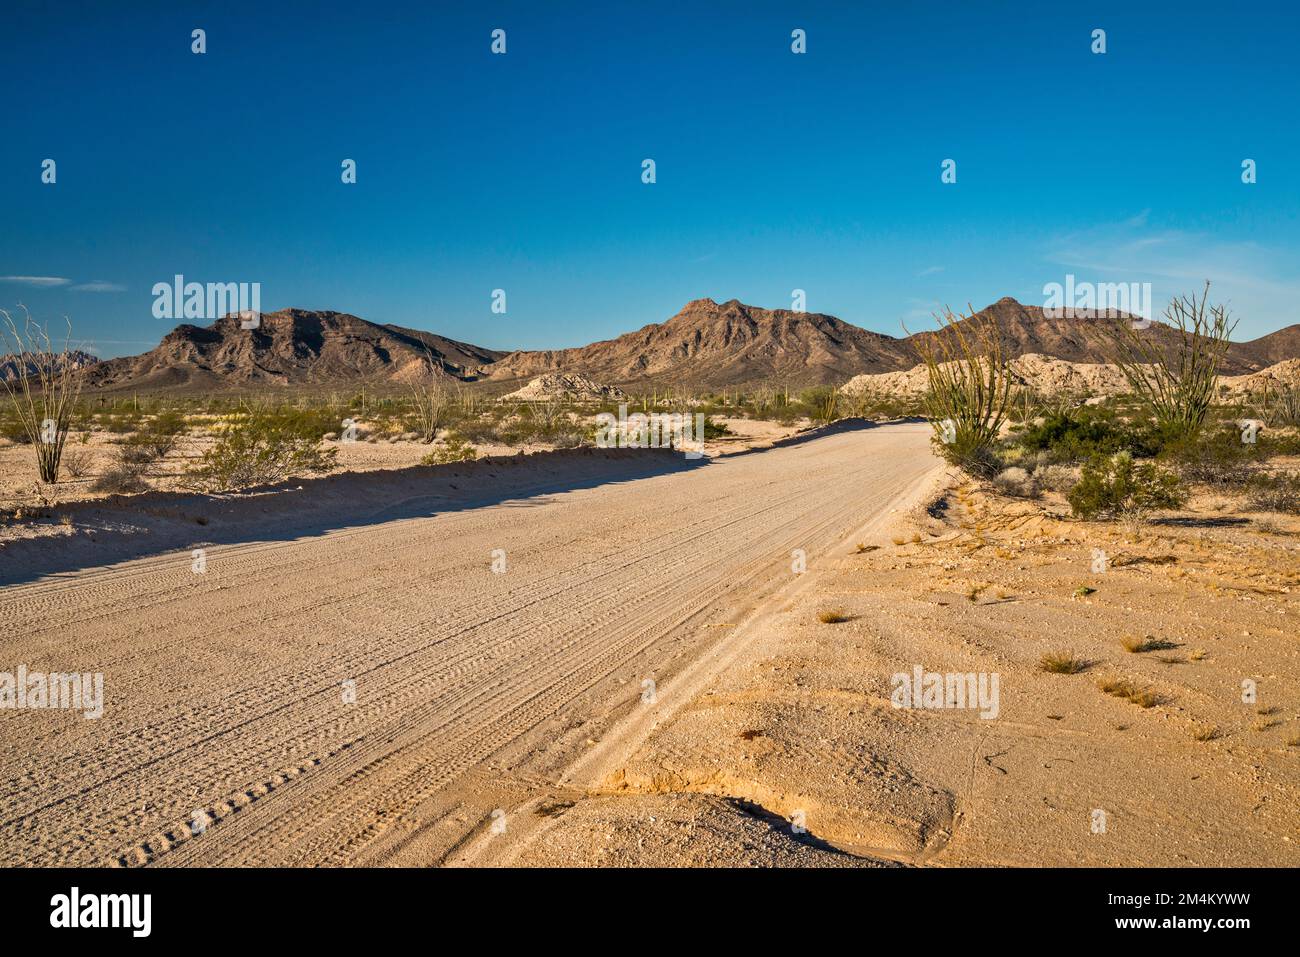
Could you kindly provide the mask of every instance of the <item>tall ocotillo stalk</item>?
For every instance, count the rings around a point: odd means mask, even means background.
[[[1177,333],[1176,356],[1172,358],[1155,336],[1142,334],[1143,330],[1128,317],[1115,317],[1110,325],[1111,361],[1120,368],[1136,395],[1151,411],[1162,433],[1168,438],[1192,438],[1199,432],[1213,403],[1218,370],[1230,344],[1230,336],[1236,325],[1225,306],[1207,303],[1210,283],[1207,279],[1202,296],[1186,295],[1174,298],[1164,312],[1169,326]]]
[[[35,449],[40,480],[45,483],[57,483],[60,463],[74,408],[80,394],[83,375],[71,350],[71,322],[61,350],[56,352],[47,328],[36,323],[23,306],[24,321],[21,330],[8,311],[0,309],[3,322],[0,332],[5,352],[10,353],[13,366],[11,374],[0,376],[23,428]]]
[[[940,326],[939,331],[913,337],[914,346],[927,371],[928,387],[924,402],[939,451],[947,461],[977,475],[989,475],[997,468],[993,450],[1009,407],[1012,378],[1003,345],[1000,327],[991,313],[978,314],[968,305],[969,315],[957,315],[947,308],[935,317]]]

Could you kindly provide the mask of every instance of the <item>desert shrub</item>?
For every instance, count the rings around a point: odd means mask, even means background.
[[[1285,427],[1300,427],[1300,389],[1288,384],[1284,384],[1278,390],[1276,395],[1266,413],[1266,419],[1269,426],[1274,428]]]
[[[1258,432],[1256,444],[1259,456],[1264,459],[1274,456],[1295,456],[1300,455],[1300,433],[1293,431],[1280,432],[1270,430]]]
[[[39,478],[42,483],[55,483],[58,478],[60,461],[74,413],[78,405],[83,379],[82,371],[73,359],[70,340],[71,326],[61,348],[57,348],[46,327],[35,322],[23,307],[26,319],[21,329],[6,310],[0,310],[4,321],[0,328],[0,350],[9,353],[6,375],[0,377],[0,383],[8,395],[14,416],[19,420],[35,453]]]
[[[1261,435],[1255,443],[1243,442],[1240,431],[1232,424],[1216,430],[1206,430],[1194,436],[1175,439],[1166,443],[1161,458],[1176,467],[1180,475],[1189,482],[1220,487],[1238,485],[1247,481],[1253,473],[1255,464],[1268,455]]]
[[[838,416],[839,390],[832,387],[818,387],[807,391],[801,398],[803,402],[809,409],[809,416],[814,424],[824,426],[834,422]]]
[[[280,482],[298,474],[326,472],[333,468],[337,450],[320,447],[320,424],[310,416],[297,416],[263,412],[254,412],[234,419],[221,428],[214,443],[186,474],[188,485],[207,491],[229,491]]]
[[[1049,462],[1070,463],[1085,461],[1097,454],[1111,454],[1128,450],[1140,456],[1156,454],[1159,447],[1150,431],[1137,428],[1120,419],[1113,410],[1105,410],[1094,407],[1085,407],[1077,409],[1055,410],[1030,425],[1018,437],[1015,443],[1028,450],[1046,452]]]
[[[119,460],[111,464],[91,485],[92,491],[114,494],[129,494],[147,491],[150,487],[146,477],[146,470],[141,464],[127,463]]]
[[[1219,367],[1227,351],[1235,324],[1225,306],[1208,303],[1209,281],[1199,299],[1194,294],[1174,298],[1164,312],[1167,323],[1178,336],[1173,350],[1163,348],[1158,339],[1135,326],[1130,317],[1115,317],[1108,329],[1112,346],[1110,360],[1120,368],[1137,398],[1149,408],[1163,437],[1170,440],[1190,439],[1200,431],[1212,406]]]
[[[478,451],[459,434],[452,432],[443,437],[442,444],[437,446],[420,460],[422,465],[439,465],[477,460]]]
[[[1048,464],[1035,469],[1033,476],[1040,490],[1044,490],[1067,494],[1079,480],[1074,468],[1061,464]]]
[[[1039,494],[1038,486],[1033,476],[1023,468],[1013,467],[1004,470],[996,475],[992,480],[995,488],[1004,495],[1026,498],[1036,498]]]
[[[704,439],[708,440],[724,436],[733,434],[730,428],[724,424],[717,422],[710,416],[706,416],[704,423]]]
[[[157,414],[139,435],[139,442],[151,452],[155,459],[161,459],[174,450],[179,438],[186,431],[186,418],[180,411],[170,410]]]
[[[1258,474],[1253,476],[1247,484],[1247,508],[1252,511],[1277,512],[1300,514],[1300,476],[1292,474],[1268,475]]]
[[[0,417],[0,436],[13,444],[28,444],[31,440],[26,429],[19,418],[15,414],[11,413]]]
[[[91,453],[86,448],[79,446],[66,447],[61,461],[61,470],[71,478],[81,478],[88,474],[92,463]]]
[[[925,397],[926,412],[935,431],[934,444],[944,459],[972,474],[984,477],[993,476],[999,468],[996,446],[1010,399],[1011,376],[999,326],[990,313],[961,317],[948,310],[938,318],[940,330],[914,339],[915,347],[927,370],[928,388]]]
[[[104,431],[114,434],[127,434],[139,432],[143,418],[138,412],[113,412],[101,414],[99,418],[99,422]]]
[[[130,435],[119,443],[119,458],[124,462],[138,464],[149,464],[162,459],[175,448],[179,438],[186,428],[185,416],[176,410],[161,413],[143,425],[141,430]]]
[[[1079,480],[1066,496],[1074,514],[1080,518],[1109,517],[1136,524],[1151,510],[1179,507],[1187,499],[1177,475],[1150,461],[1136,463],[1129,452],[1121,452],[1110,456],[1096,455],[1084,466]]]
[[[499,419],[491,413],[474,412],[466,415],[453,415],[449,417],[453,432],[471,443],[512,445],[516,443],[522,434],[517,425],[513,426]]]

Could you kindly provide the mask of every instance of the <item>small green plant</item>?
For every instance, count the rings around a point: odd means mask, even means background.
[[[236,417],[221,427],[212,446],[207,449],[198,463],[185,474],[188,485],[210,492],[225,492],[280,482],[296,475],[327,472],[334,468],[337,449],[322,447],[318,426],[307,417],[287,416],[259,410]]]
[[[441,445],[436,447],[421,459],[421,464],[428,465],[442,465],[476,460],[479,452],[459,434],[452,432],[445,436]]]
[[[1109,456],[1095,456],[1084,467],[1079,481],[1066,496],[1075,517],[1086,519],[1106,516],[1118,519],[1131,526],[1137,526],[1151,510],[1180,507],[1187,498],[1177,475],[1150,462],[1135,463],[1131,453],[1126,451]]]

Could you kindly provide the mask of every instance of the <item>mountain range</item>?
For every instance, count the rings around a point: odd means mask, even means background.
[[[610,385],[672,383],[708,389],[777,381],[794,385],[839,384],[858,374],[906,370],[918,364],[917,347],[933,331],[895,337],[864,329],[827,314],[763,309],[732,300],[721,303],[706,298],[690,301],[671,319],[581,347],[554,350],[502,352],[391,324],[377,324],[346,313],[292,309],[262,314],[259,328],[243,329],[237,316],[228,316],[204,327],[183,323],[165,336],[158,347],[140,355],[107,360],[88,366],[88,387],[150,391],[192,391],[248,387],[330,387],[361,383],[397,387],[408,375],[432,376],[453,381],[513,384],[549,373],[581,374]],[[997,320],[1008,355],[1039,354],[1076,362],[1106,362],[1108,353],[1107,321],[1081,312],[1057,318],[1006,297],[981,311]],[[1300,323],[1251,341],[1231,343],[1222,373],[1245,374],[1289,358],[1300,358]],[[1178,332],[1158,322],[1144,332],[1166,348],[1177,342]]]

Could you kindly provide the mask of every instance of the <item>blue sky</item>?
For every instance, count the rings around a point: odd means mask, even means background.
[[[690,299],[702,297],[789,308],[793,288],[805,289],[808,307],[891,335],[924,326],[939,304],[983,306],[1005,295],[1042,305],[1045,283],[1151,281],[1157,303],[1208,278],[1242,321],[1237,338],[1251,338],[1300,320],[1299,8],[1285,3],[673,3],[216,3],[52,4],[7,1],[0,19],[5,135],[0,152],[0,307],[24,301],[41,320],[71,316],[76,335],[107,357],[150,349],[175,323],[152,316],[152,285],[180,273],[193,282],[261,282],[263,308],[331,308],[497,348],[574,346],[666,319]],[[507,54],[490,53],[492,29],[506,29]],[[340,182],[342,159],[357,160],[357,184]],[[207,53],[191,54],[191,30],[207,30]],[[792,29],[807,30],[807,54],[791,53]],[[1258,183],[1241,183],[1242,159],[1257,161]],[[957,161],[957,183],[940,183],[941,161]],[[1090,52],[1092,29],[1106,29],[1106,54]],[[57,160],[57,183],[41,183],[43,159]],[[657,183],[641,183],[642,159],[656,160]],[[507,291],[506,315],[490,311],[494,288]]]

